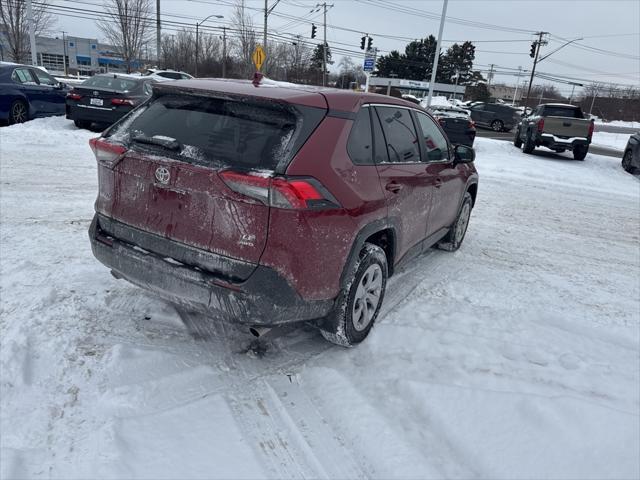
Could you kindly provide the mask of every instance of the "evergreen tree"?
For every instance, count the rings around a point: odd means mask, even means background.
[[[310,59],[310,64],[309,68],[315,78],[311,79],[320,85],[322,82],[322,68],[323,64],[324,48],[326,48],[326,62],[327,66],[333,64],[331,51],[329,45],[318,44],[315,48]],[[328,70],[324,73],[328,74]]]

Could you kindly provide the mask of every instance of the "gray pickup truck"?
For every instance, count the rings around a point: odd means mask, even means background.
[[[514,139],[514,145],[519,148],[523,146],[523,153],[532,153],[535,147],[543,146],[559,153],[569,150],[573,152],[574,160],[584,160],[588,151],[594,128],[594,121],[585,119],[580,107],[566,104],[540,104],[529,116],[524,117],[517,127]]]

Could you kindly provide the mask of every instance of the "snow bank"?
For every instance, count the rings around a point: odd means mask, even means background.
[[[625,148],[628,141],[631,135],[627,133],[621,133],[601,132],[596,130],[593,134],[592,143],[598,145],[612,148],[617,149],[621,151]]]
[[[615,121],[606,122],[598,121],[595,122],[596,125],[606,125],[624,127],[633,128],[635,129],[640,128],[640,122],[631,122],[615,120]]]
[[[465,244],[457,253],[430,251],[390,279],[382,314],[368,341],[353,350],[330,346],[311,328],[301,327],[273,341],[263,356],[247,353],[248,335],[232,325],[183,312],[142,290],[115,279],[92,257],[86,234],[97,189],[95,163],[87,142],[93,135],[58,117],[0,129],[0,345],[0,478],[572,478],[638,478],[640,474],[640,304],[639,267],[640,183],[621,169],[618,159],[589,154],[583,163],[548,151],[525,155],[507,142],[476,138],[480,188]]]

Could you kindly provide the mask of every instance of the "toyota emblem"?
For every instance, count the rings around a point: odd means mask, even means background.
[[[99,92],[97,91],[93,91],[93,95],[96,96],[100,95],[99,94]]]
[[[168,184],[170,177],[170,173],[168,169],[164,167],[158,167],[155,171],[155,178],[162,184]]]

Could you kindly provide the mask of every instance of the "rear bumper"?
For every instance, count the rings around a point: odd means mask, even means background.
[[[77,120],[105,124],[113,124],[129,112],[133,108],[126,108],[118,107],[114,109],[107,107],[101,107],[87,106],[67,103],[66,110],[66,118],[72,120]]]
[[[557,137],[552,134],[542,133],[539,137],[539,145],[552,149],[565,148],[563,149],[573,150],[577,146],[589,146],[590,142],[588,138],[583,137],[579,137],[565,138]]]
[[[166,299],[204,313],[217,316],[243,324],[257,326],[269,326],[321,318],[327,315],[333,304],[332,300],[306,301],[273,269],[258,265],[248,279],[242,282],[234,282],[210,272],[140,248],[133,244],[106,234],[100,227],[98,214],[88,230],[94,256],[112,271],[117,278],[124,278],[133,284],[153,292]]]

